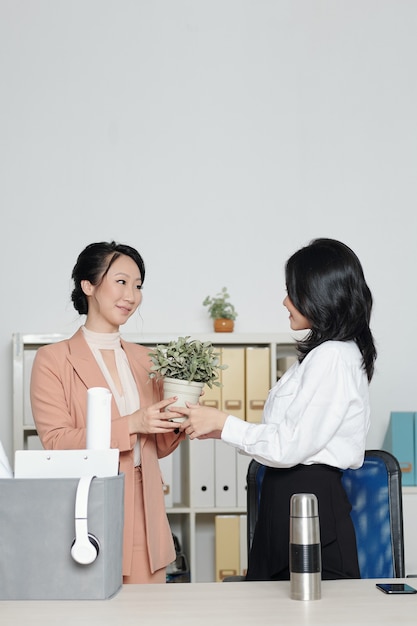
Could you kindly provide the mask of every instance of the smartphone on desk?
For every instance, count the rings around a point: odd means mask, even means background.
[[[376,586],[378,589],[387,594],[417,594],[417,589],[414,588],[407,584],[401,583],[391,583],[387,584],[383,583],[377,583]]]

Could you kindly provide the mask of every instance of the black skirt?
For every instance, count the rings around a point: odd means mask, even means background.
[[[290,498],[295,493],[314,493],[318,499],[322,561],[322,580],[353,578],[360,578],[355,533],[350,515],[351,507],[341,481],[342,473],[339,469],[324,465],[300,465],[287,469],[266,468],[262,486],[258,518],[248,562],[247,580],[289,580],[289,540]]]

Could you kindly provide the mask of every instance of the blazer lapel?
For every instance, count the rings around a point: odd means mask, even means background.
[[[87,389],[93,387],[104,387],[109,388],[107,382],[99,366],[96,362],[86,341],[80,328],[69,340],[69,352],[68,359],[76,373],[85,385]],[[141,358],[138,354],[135,344],[121,340],[122,346],[126,353],[130,366],[133,375],[140,394],[140,400],[141,406],[149,406],[155,401],[154,396],[154,387],[151,380],[148,375],[149,363],[148,359]],[[112,399],[112,414],[115,416],[120,416],[113,396]],[[142,446],[146,443],[147,437],[145,434],[140,437]]]
[[[122,347],[126,354],[137,386],[140,392],[140,398],[141,406],[146,406],[154,402],[154,392],[153,385],[148,373],[150,365],[148,356],[145,360],[142,355],[138,356],[137,345],[121,340]]]
[[[96,387],[108,387],[107,382],[99,366],[92,356],[92,353],[84,337],[81,328],[69,340],[69,352],[68,359],[77,374],[87,388]]]
[[[155,402],[154,391],[154,386],[148,374],[150,365],[148,357],[144,358],[138,355],[137,347],[135,344],[121,340],[122,347],[126,353],[140,396],[140,405],[143,407],[151,405]],[[141,450],[145,446],[149,439],[149,435],[141,434],[140,437]]]

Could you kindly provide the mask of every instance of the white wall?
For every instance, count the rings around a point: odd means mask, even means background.
[[[281,304],[284,294],[283,267],[287,256],[316,236],[339,237],[359,254],[375,299],[373,327],[379,350],[376,375],[371,387],[373,419],[368,448],[381,445],[390,410],[416,410],[417,337],[414,328],[417,293],[415,276],[417,128],[416,114],[417,2],[405,0],[0,0],[0,197],[2,232],[0,275],[3,296],[0,341],[1,440],[10,455],[12,446],[11,333],[72,332],[80,323],[70,303],[70,274],[78,252],[89,242],[112,238],[134,245],[144,254],[147,272],[141,316],[128,324],[127,332],[206,332],[212,328],[202,304],[203,298],[227,284],[239,313],[236,332],[288,331],[287,314]]]

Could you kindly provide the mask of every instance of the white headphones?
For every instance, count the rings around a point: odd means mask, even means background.
[[[71,557],[78,563],[84,565],[88,565],[94,562],[98,555],[100,547],[98,539],[93,535],[88,532],[88,518],[87,513],[89,492],[90,486],[94,476],[86,476],[80,478],[77,489],[75,507],[75,537],[71,549]]]

